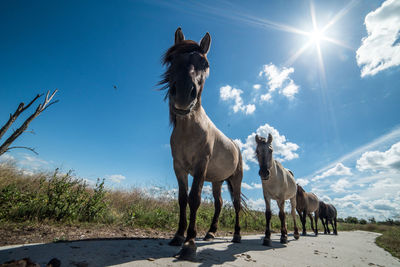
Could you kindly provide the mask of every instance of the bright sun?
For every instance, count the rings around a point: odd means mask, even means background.
[[[323,32],[322,32],[318,30],[314,30],[314,31],[309,33],[310,35],[310,40],[315,43],[319,43],[324,37],[324,36]]]

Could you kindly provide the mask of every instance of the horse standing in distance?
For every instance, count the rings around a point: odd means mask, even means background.
[[[210,228],[204,239],[211,240],[215,237],[219,217],[222,205],[221,191],[222,183],[226,180],[232,197],[236,216],[235,229],[232,242],[241,242],[239,219],[239,212],[241,208],[241,183],[243,175],[242,158],[239,147],[230,139],[225,136],[213,123],[207,115],[201,104],[201,96],[205,81],[209,73],[209,63],[206,56],[210,48],[211,40],[209,33],[205,34],[199,44],[191,40],[186,41],[180,27],[175,31],[175,44],[167,50],[163,58],[163,62],[168,68],[159,84],[164,84],[163,89],[168,89],[166,97],[169,101],[169,113],[170,121],[173,126],[170,142],[173,159],[173,165],[179,187],[179,196],[180,216],[178,229],[174,237],[169,244],[175,246],[183,245],[180,254],[180,259],[192,259],[196,254],[195,238],[197,234],[196,227],[196,214],[201,201],[201,194],[204,181],[212,182],[215,211]],[[186,208],[188,203],[190,208],[190,219],[186,239],[184,236],[187,226]],[[188,173],[193,177],[192,187],[188,196]]]
[[[337,235],[337,211],[335,207],[331,204],[326,204],[322,201],[319,201],[319,218],[321,219],[324,229],[324,234],[330,234],[330,232],[328,222],[330,222],[332,226],[334,235]],[[325,223],[324,221],[325,218]]]
[[[319,201],[317,196],[313,193],[308,193],[299,185],[297,185],[297,193],[296,195],[297,205],[296,209],[298,213],[302,223],[303,230],[302,235],[306,235],[306,221],[307,215],[309,216],[311,223],[311,227],[316,236],[318,235],[318,228],[319,206]],[[314,212],[315,226],[315,230],[313,223],[312,212]]]
[[[257,144],[256,153],[260,168],[259,172],[262,182],[263,192],[266,205],[266,210],[265,214],[266,218],[266,230],[263,245],[271,246],[270,234],[271,235],[270,229],[271,209],[271,199],[276,200],[279,208],[279,216],[281,223],[281,234],[280,243],[287,243],[287,232],[284,208],[285,200],[290,199],[291,207],[291,214],[293,218],[294,226],[294,238],[299,240],[299,234],[296,222],[296,191],[297,189],[293,174],[290,170],[285,169],[279,162],[273,159],[273,154],[272,143],[273,137],[269,133],[267,141],[264,137],[254,136]]]

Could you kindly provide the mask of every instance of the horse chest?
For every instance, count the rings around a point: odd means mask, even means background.
[[[177,161],[181,167],[185,169],[188,173],[193,174],[199,162],[203,160],[210,155],[210,145],[207,141],[207,136],[205,135],[200,136],[191,133],[194,131],[174,131],[171,136],[171,150],[174,161]]]

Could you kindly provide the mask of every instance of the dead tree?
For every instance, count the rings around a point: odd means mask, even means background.
[[[44,103],[39,104],[34,113],[29,116],[20,127],[11,134],[0,146],[0,155],[5,153],[12,149],[20,148],[29,150],[36,154],[38,154],[34,149],[34,148],[22,146],[10,146],[22,133],[26,131],[30,123],[44,111],[49,107],[54,104],[58,102],[58,100],[52,101],[52,99],[58,90],[56,89],[50,96],[50,91],[47,92],[46,97],[43,102]],[[16,120],[20,114],[30,107],[36,100],[40,98],[44,94],[37,94],[29,104],[25,106],[23,102],[19,104],[17,109],[12,115],[11,113],[9,119],[3,126],[0,130],[0,140],[10,127]]]

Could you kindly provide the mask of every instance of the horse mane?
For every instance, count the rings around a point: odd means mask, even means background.
[[[183,40],[169,48],[162,56],[162,65],[167,66],[167,70],[161,75],[162,79],[157,85],[163,86],[158,90],[163,90],[168,89],[163,100],[166,101],[169,96],[169,92],[170,90],[169,85],[170,77],[171,69],[170,71],[171,62],[174,56],[180,54],[195,52],[199,52],[206,58],[199,44],[192,40]],[[176,115],[170,111],[169,115],[170,119],[170,123],[175,127],[176,121]]]
[[[297,192],[299,195],[303,195],[305,192],[305,191],[298,183],[297,186]]]

